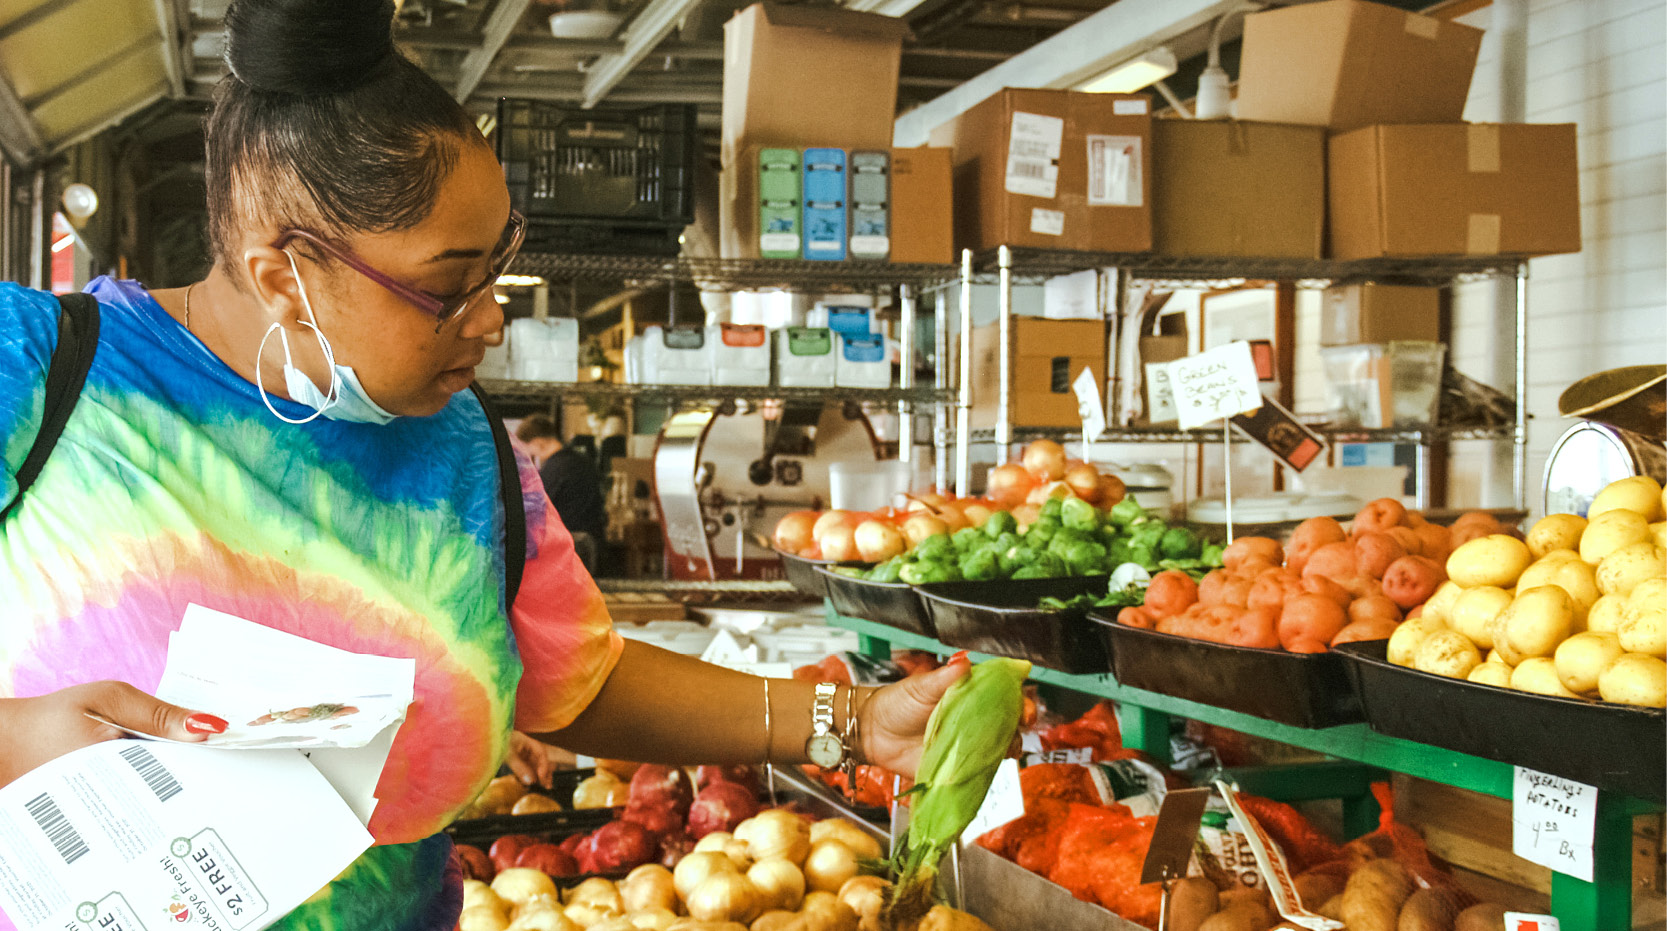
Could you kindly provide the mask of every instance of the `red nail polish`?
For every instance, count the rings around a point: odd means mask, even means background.
[[[957,663],[965,663],[970,664],[971,661],[967,650],[961,650],[952,656],[948,662],[948,666]]]
[[[222,718],[209,714],[200,712],[189,715],[185,720],[185,726],[187,731],[194,734],[219,734],[225,732],[228,726],[228,722]]]

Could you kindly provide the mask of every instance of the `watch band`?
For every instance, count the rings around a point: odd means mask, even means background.
[[[815,686],[812,710],[812,731],[814,735],[833,734],[835,725],[834,706],[838,687],[833,683],[819,683]]]

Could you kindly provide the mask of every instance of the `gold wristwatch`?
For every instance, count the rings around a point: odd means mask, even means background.
[[[812,733],[805,745],[806,756],[816,765],[825,769],[836,769],[847,759],[848,749],[835,727],[834,705],[838,687],[831,683],[819,683],[815,687],[812,711]]]

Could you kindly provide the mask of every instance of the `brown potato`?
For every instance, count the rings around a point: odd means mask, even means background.
[[[1332,873],[1308,872],[1294,878],[1294,884],[1301,903],[1307,908],[1312,909],[1324,903],[1344,891],[1346,881],[1341,877]]]
[[[1494,903],[1479,903],[1461,911],[1455,920],[1454,931],[1504,931],[1504,915],[1507,910],[1505,906]]]
[[[1220,899],[1218,891],[1213,882],[1200,877],[1190,877],[1176,882],[1173,888],[1169,905],[1169,931],[1197,931],[1202,923],[1220,909]]]
[[[1378,859],[1363,865],[1348,880],[1343,897],[1341,920],[1348,926],[1349,931],[1397,931],[1399,914],[1402,906],[1413,891],[1413,882],[1404,867],[1394,860]]]
[[[1430,888],[1416,890],[1402,906],[1397,925],[1397,931],[1454,931],[1454,923],[1460,910],[1457,896],[1450,890]]]

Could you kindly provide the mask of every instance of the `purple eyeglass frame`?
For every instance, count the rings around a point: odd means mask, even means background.
[[[513,261],[524,241],[526,226],[525,217],[512,209],[505,229],[509,240],[494,259],[485,280],[461,296],[445,301],[401,283],[373,267],[344,247],[336,246],[317,234],[298,228],[287,229],[271,244],[272,248],[282,250],[298,239],[304,240],[437,320],[437,331],[488,291]]]

